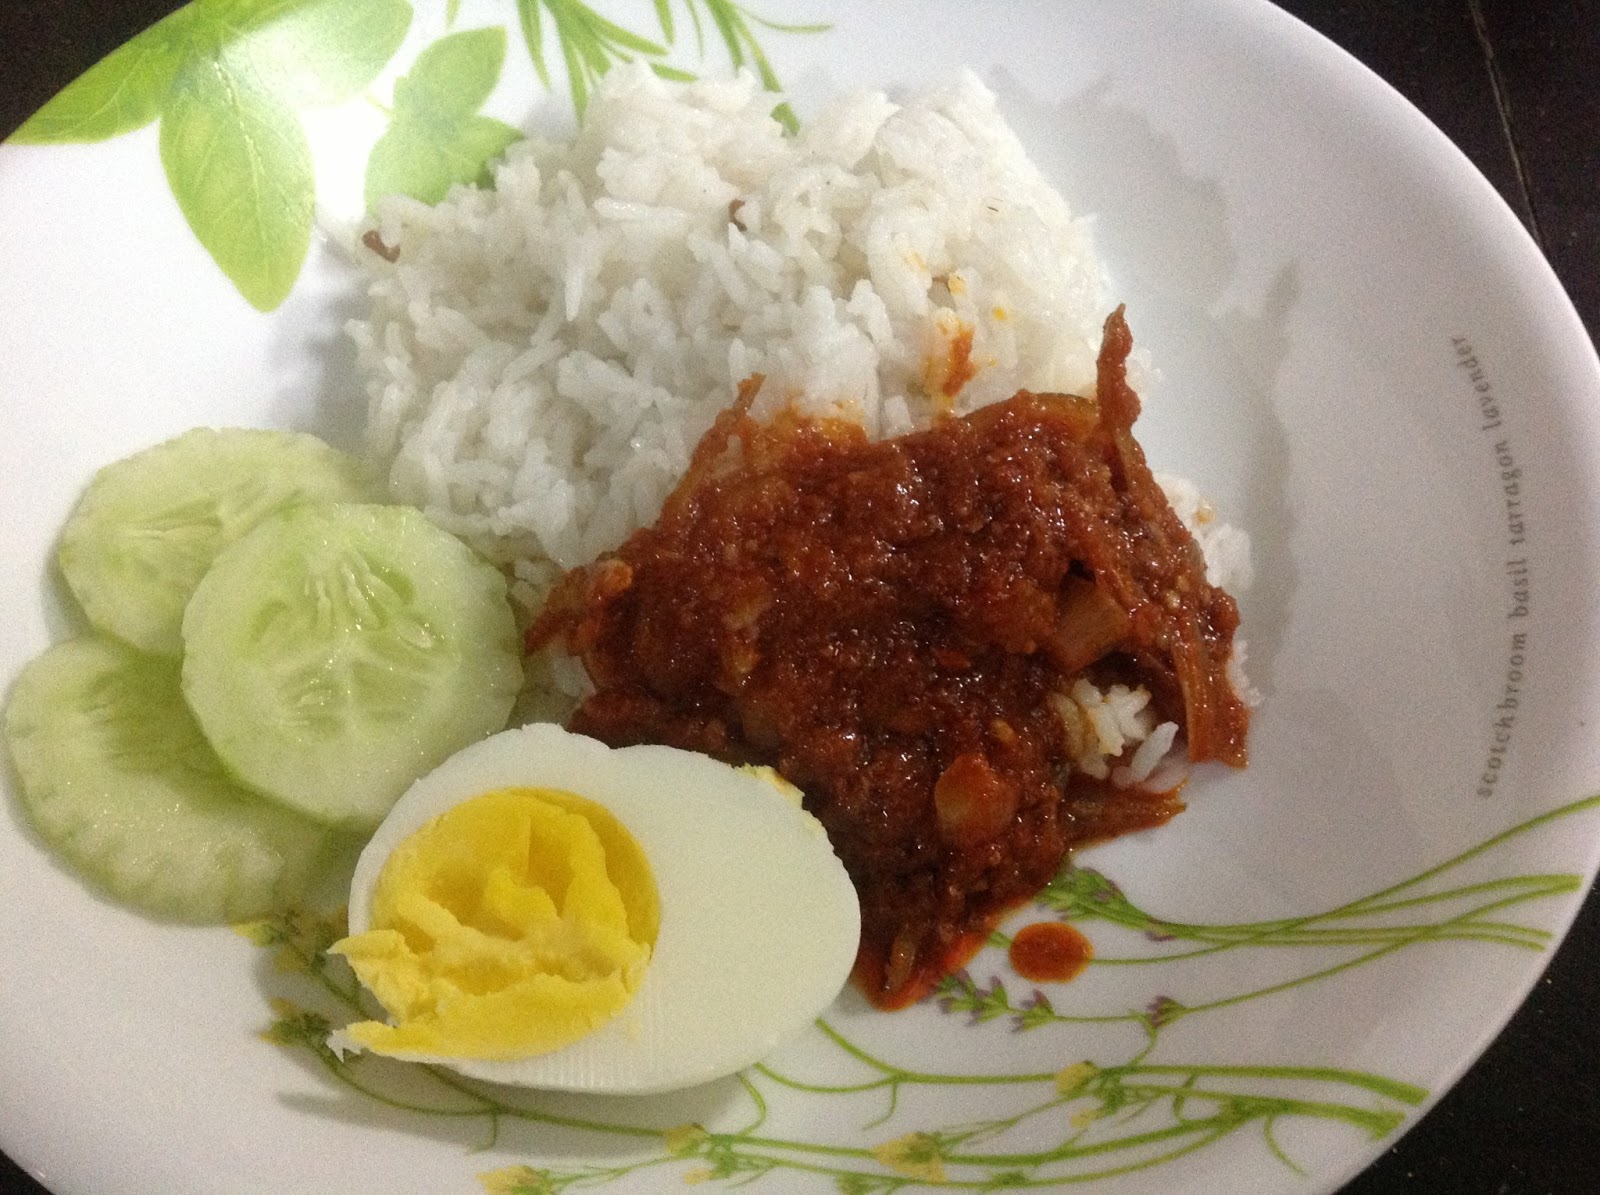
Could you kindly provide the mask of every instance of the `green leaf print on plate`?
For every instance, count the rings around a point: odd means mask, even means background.
[[[256,308],[269,311],[283,301],[295,281],[309,245],[315,186],[310,150],[294,112],[239,67],[222,60],[192,59],[179,74],[165,103],[160,126],[161,159],[170,188],[194,234],[243,295]]]
[[[374,79],[395,54],[412,21],[412,9],[405,0],[256,0],[235,5],[237,14],[249,21],[249,30],[240,41],[246,52],[268,78],[269,85],[291,108],[331,106],[354,97]]]
[[[384,194],[403,193],[427,203],[438,203],[454,183],[492,184],[487,165],[522,135],[514,127],[478,113],[497,83],[505,57],[507,38],[503,28],[493,27],[453,33],[432,44],[419,55],[408,74],[395,83],[391,126],[372,149],[367,168],[364,197],[370,210]]]
[[[300,277],[316,216],[317,172],[299,111],[339,105],[362,93],[394,58],[413,20],[407,0],[196,0],[117,49],[47,103],[10,137],[16,145],[100,142],[159,122],[160,157],[170,190],[195,237],[251,306],[265,312],[279,307]],[[394,88],[390,125],[369,153],[363,194],[369,210],[383,193],[403,193],[433,204],[454,184],[493,185],[487,165],[522,135],[509,125],[479,112],[500,80],[508,39],[504,27],[490,27],[447,34],[424,49]],[[571,97],[580,118],[594,87],[612,64],[642,58],[666,79],[693,80],[696,74],[667,62],[679,29],[670,0],[654,0],[653,11],[667,44],[624,27],[580,0],[506,0],[507,16],[514,8],[533,65],[546,87],[552,86],[544,51],[544,21],[549,15],[568,75]],[[753,30],[757,27],[788,33],[821,32],[826,25],[781,25],[756,16],[730,0],[679,0],[690,19],[699,56],[704,59],[707,25],[717,31],[732,68],[753,67],[768,90],[779,90],[779,80]],[[773,113],[792,133],[798,126],[786,103]],[[444,11],[452,26],[459,9],[453,2]]]
[[[399,48],[413,15],[406,0],[197,0],[122,46],[45,105],[11,139],[24,144],[102,141],[160,120],[160,153],[169,186],[192,232],[247,301],[264,312],[280,305],[298,278],[309,244],[315,209],[315,174],[297,109],[341,103],[370,83]]]
[[[186,8],[167,17],[108,55],[48,102],[12,134],[10,142],[24,144],[52,144],[102,141],[142,127],[158,117],[168,91],[191,48],[184,35],[195,10]]]

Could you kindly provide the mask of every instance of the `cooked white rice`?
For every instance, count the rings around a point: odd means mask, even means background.
[[[610,71],[573,144],[527,141],[511,147],[491,192],[461,187],[435,208],[399,197],[383,204],[378,232],[399,260],[370,257],[372,315],[351,325],[370,390],[369,444],[399,499],[414,504],[540,589],[562,569],[588,562],[655,516],[700,436],[750,373],[766,374],[758,412],[789,402],[855,414],[874,435],[897,435],[925,422],[934,409],[924,384],[962,325],[972,328],[975,376],[955,398],[958,411],[1007,397],[1020,387],[1078,390],[1091,383],[1101,324],[1112,303],[1085,224],[1043,180],[995,109],[994,97],[969,73],[948,90],[896,106],[880,93],[857,96],[830,108],[792,138],[769,116],[773,98],[752,80],[670,85],[642,68]]]
[[[532,609],[561,571],[590,561],[654,519],[701,435],[749,374],[765,374],[756,415],[787,405],[855,417],[876,437],[923,427],[938,410],[966,411],[1026,389],[1083,391],[1092,385],[1102,322],[1114,304],[1085,219],[1074,215],[1031,163],[985,87],[968,72],[947,89],[896,104],[879,92],[843,100],[788,137],[769,114],[774,100],[748,75],[729,82],[667,84],[642,67],[613,69],[591,100],[581,131],[570,144],[527,140],[510,148],[491,191],[460,187],[435,207],[396,196],[381,205],[377,233],[398,259],[369,254],[371,315],[350,325],[369,390],[368,444],[398,500],[414,504],[516,574],[522,599]],[[1125,694],[1064,696],[1094,730],[1082,756],[1093,770],[1143,741],[1172,737]],[[1162,479],[1214,562],[1214,582],[1234,581],[1248,541],[1221,525],[1184,483]],[[953,340],[970,328],[975,374],[950,401],[941,394]],[[1165,749],[1123,765],[1125,780],[1145,780]]]

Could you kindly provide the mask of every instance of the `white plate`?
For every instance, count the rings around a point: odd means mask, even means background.
[[[1368,1162],[1454,1080],[1498,1030],[1539,974],[1598,863],[1600,675],[1592,645],[1600,640],[1600,375],[1589,340],[1541,256],[1487,184],[1426,120],[1351,60],[1265,2],[992,5],[772,0],[761,13],[823,33],[749,26],[802,116],[847,88],[928,84],[970,64],[1075,208],[1090,211],[1137,337],[1163,371],[1141,429],[1152,462],[1196,479],[1255,540],[1259,582],[1242,603],[1262,707],[1246,774],[1202,773],[1189,787],[1190,810],[1164,829],[1086,852],[1077,909],[1101,962],[1072,984],[1035,991],[989,950],[941,1000],[885,1016],[846,992],[820,1028],[758,1073],[658,1101],[559,1100],[502,1091],[469,1095],[368,1062],[356,1074],[414,1108],[382,1103],[339,1082],[309,1050],[261,1039],[279,999],[336,1013],[327,992],[229,931],[161,927],[96,899],[38,845],[8,793],[0,829],[0,1145],[59,1192],[481,1191],[476,1175],[546,1172],[552,1190],[579,1174],[630,1192],[708,1175],[775,1191],[882,1190],[897,1180],[1036,1183],[1113,1172],[1098,1187],[1121,1191],[1329,1191]],[[12,567],[0,598],[0,677],[75,625],[48,561],[54,536],[84,481],[98,465],[193,425],[216,422],[305,428],[354,445],[362,410],[340,324],[359,302],[348,268],[319,232],[286,300],[265,314],[246,302],[186,223],[165,177],[156,124],[93,143],[0,147],[0,353],[7,446],[0,543]],[[546,24],[552,90],[535,77],[511,1],[417,4],[402,46],[375,77],[294,103],[315,154],[318,219],[331,230],[358,216],[363,167],[397,75],[448,28],[507,27],[506,67],[484,111],[519,124],[571,119],[560,53]],[[672,0],[674,66],[713,74],[729,67],[709,0]],[[621,28],[664,42],[655,4],[600,4]],[[317,1],[286,6],[319,30]]]

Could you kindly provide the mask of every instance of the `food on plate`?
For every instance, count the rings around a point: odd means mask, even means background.
[[[363,463],[311,435],[267,430],[198,428],[104,467],[94,476],[62,530],[58,557],[62,573],[93,626],[144,651],[176,656],[182,652],[180,627],[185,604],[219,550],[271,514],[303,502],[359,502],[380,500],[381,492]]]
[[[547,723],[502,732],[467,748],[417,782],[395,806],[362,853],[350,890],[350,936],[335,946],[389,1013],[390,1023],[360,1022],[334,1034],[332,1044],[443,1064],[480,1079],[557,1089],[641,1093],[688,1086],[729,1074],[765,1056],[822,1012],[846,980],[856,953],[860,917],[855,892],[821,828],[781,779],[659,745],[614,749]]]
[[[900,103],[869,93],[833,104],[786,138],[752,80],[672,86],[637,68],[607,74],[574,141],[513,145],[489,190],[460,188],[435,207],[398,198],[379,205],[368,317],[351,325],[369,394],[368,446],[394,492],[516,573],[515,596],[537,622],[528,666],[539,713],[620,744],[651,740],[775,765],[804,790],[862,891],[862,987],[886,1007],[912,999],[979,941],[997,913],[1047,882],[1069,846],[1170,818],[1185,757],[1244,763],[1246,723],[1229,585],[1248,547],[1179,481],[1163,496],[1130,432],[1139,405],[1125,373],[1142,369],[1114,307],[1086,225],[1046,183],[975,77]],[[915,495],[892,478],[925,467],[956,485]],[[900,546],[922,538],[949,560],[909,561]]]
[[[207,738],[232,773],[254,789],[313,817],[360,831],[373,829],[414,779],[458,749],[504,727],[522,680],[518,634],[501,573],[413,508],[337,503],[301,506],[268,519],[220,552],[186,606],[183,622],[183,690]]]
[[[351,328],[368,381],[370,450],[399,506],[375,506],[358,466],[307,437],[198,431],[101,473],[64,536],[62,561],[94,622],[138,646],[91,640],[131,675],[161,675],[174,722],[248,806],[306,826],[375,832],[352,887],[352,936],[340,946],[392,1018],[348,1030],[343,1043],[545,1086],[654,1091],[743,1066],[825,1005],[846,970],[884,1008],[914,1000],[1051,876],[1071,846],[1163,821],[1179,809],[1180,757],[1244,765],[1247,724],[1225,560],[1245,548],[1180,482],[1161,488],[1132,437],[1131,335],[1112,304],[1085,225],[1043,181],[976,78],[904,103],[857,95],[785,137],[753,79],[670,87],[642,68],[610,72],[575,140],[513,145],[490,190],[458,188],[438,206],[387,200],[367,238],[373,310]],[[616,748],[542,724],[498,736],[525,677],[506,580],[532,627],[533,705]],[[659,1028],[689,994],[711,1011],[702,1041],[676,1056]],[[100,708],[75,692],[44,702],[30,740],[69,733],[51,705]],[[824,901],[826,926],[799,946],[776,935],[817,920],[773,910]],[[744,884],[702,910],[713,877]],[[730,770],[727,762],[773,764],[767,780]],[[794,781],[820,823],[777,792]],[[716,950],[683,945],[708,925]]]
[[[515,787],[475,794],[446,809],[388,850],[372,892],[368,931],[335,946],[396,1021],[391,1025],[369,1022],[349,1027],[349,1040],[380,1053],[508,1059],[546,1053],[584,1037],[621,1011],[639,985],[659,926],[659,900],[646,855],[623,826],[602,806],[558,789]]]
[[[116,900],[149,913],[191,922],[221,922],[259,916],[302,898],[331,839],[327,828],[251,793],[229,777],[188,710],[180,690],[178,660],[139,651],[109,637],[93,634],[59,643],[29,663],[14,683],[5,713],[5,742],[20,780],[22,803],[39,835],[68,862]]]
[[[748,414],[761,382],[754,378],[703,440],[657,521],[593,564],[567,574],[528,636],[533,650],[553,643],[580,658],[593,687],[569,725],[618,746],[649,741],[772,766],[799,787],[847,866],[862,901],[863,931],[857,979],[869,997],[890,1008],[909,1002],[966,958],[1004,912],[1028,899],[1055,875],[1068,848],[1163,822],[1179,809],[1174,779],[1143,786],[1177,735],[1191,760],[1245,765],[1248,709],[1229,676],[1238,609],[1229,594],[1207,582],[1205,558],[1155,481],[1131,432],[1140,404],[1124,373],[1132,341],[1120,309],[1107,320],[1093,397],[1026,393],[898,438],[872,442],[856,422],[783,415],[764,425]],[[1147,693],[1162,732],[1121,748],[1113,771],[1077,689]]]
[[[791,138],[770,115],[772,99],[753,78],[672,86],[643,68],[616,67],[596,89],[574,141],[531,140],[511,146],[490,190],[460,188],[435,207],[396,196],[379,204],[378,234],[396,260],[365,250],[372,309],[352,327],[369,396],[368,445],[396,500],[412,503],[517,574],[523,601],[533,609],[563,570],[588,563],[655,518],[700,438],[750,374],[767,377],[751,413],[762,420],[785,408],[853,418],[879,439],[1030,389],[1077,392],[1092,384],[1101,322],[1113,306],[1087,228],[1038,173],[980,81],[966,73],[945,90],[895,103],[879,92],[850,96],[814,115]]]
[[[62,556],[79,571],[79,587],[110,607],[124,591],[136,625],[149,628],[179,610],[179,655],[138,647],[99,630],[54,646],[24,669],[7,702],[4,739],[20,778],[22,803],[45,841],[106,891],[141,911],[201,923],[252,917],[302,901],[344,847],[335,831],[373,827],[414,777],[463,746],[503,727],[521,681],[520,647],[502,573],[412,509],[328,500],[365,493],[358,464],[312,437],[237,429],[199,429],[101,470],[73,514]]]

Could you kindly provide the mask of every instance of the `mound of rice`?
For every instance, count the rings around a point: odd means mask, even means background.
[[[435,208],[400,197],[382,206],[378,233],[399,260],[372,258],[371,317],[350,326],[370,388],[369,444],[399,500],[413,503],[496,561],[515,566],[533,601],[560,570],[587,562],[654,518],[700,436],[750,373],[767,375],[757,412],[788,402],[855,416],[875,435],[892,436],[924,424],[940,405],[953,340],[970,328],[974,376],[953,399],[958,412],[1010,396],[1017,388],[1080,390],[1092,382],[1101,324],[1113,305],[1086,227],[1038,174],[978,79],[966,73],[950,89],[896,105],[879,92],[837,103],[790,138],[769,114],[774,99],[750,77],[685,86],[665,83],[643,68],[610,71],[572,144],[525,141],[510,148],[491,192],[460,188]]]
[[[396,196],[382,203],[376,232],[396,260],[369,253],[371,316],[350,325],[369,390],[368,446],[397,500],[413,504],[515,574],[520,602],[532,612],[563,570],[588,563],[655,518],[700,437],[750,374],[766,375],[755,415],[786,405],[856,419],[875,437],[893,436],[1010,396],[1018,389],[1086,392],[1093,384],[1102,323],[1114,304],[1087,226],[1037,172],[981,82],[967,72],[946,89],[895,104],[879,92],[839,101],[789,137],[770,115],[774,97],[747,74],[731,81],[671,85],[637,66],[609,72],[573,142],[522,141],[509,149],[492,190],[458,188],[436,207]],[[1061,704],[1092,774],[1133,744],[1151,742],[1126,778],[1142,782],[1171,743],[1175,725],[1154,726],[1143,692],[1102,694],[1086,683]],[[1214,585],[1248,579],[1248,540],[1221,523],[1186,482],[1160,479],[1206,552]],[[584,680],[553,660],[545,683],[580,696]],[[964,382],[951,368],[965,361],[975,372]]]

